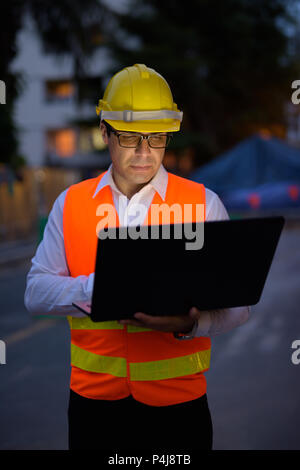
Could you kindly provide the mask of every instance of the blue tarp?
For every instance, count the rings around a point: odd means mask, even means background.
[[[228,209],[300,207],[300,150],[287,145],[284,141],[276,138],[264,138],[256,135],[241,142],[232,149],[226,152],[190,174],[189,178],[201,183],[218,194]]]
[[[294,182],[274,182],[258,186],[252,189],[239,189],[225,192],[220,196],[226,208],[232,210],[246,210],[284,208],[300,208],[300,183]]]

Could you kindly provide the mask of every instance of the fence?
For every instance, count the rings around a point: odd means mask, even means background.
[[[5,241],[10,241],[38,236],[38,233],[47,217],[51,209],[56,198],[64,189],[80,180],[80,171],[71,169],[65,169],[41,167],[39,168],[24,168],[22,172],[23,181],[14,181],[11,185],[7,182],[0,182],[0,242]]]

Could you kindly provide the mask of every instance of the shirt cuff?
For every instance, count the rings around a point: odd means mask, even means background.
[[[88,277],[86,286],[85,293],[87,297],[87,301],[92,299],[93,290],[94,282],[95,273],[93,271]]]
[[[181,339],[193,339],[197,330],[198,324],[196,320],[194,324],[194,325],[191,331],[187,333],[183,334],[178,333],[173,333],[175,338],[180,340]]]
[[[194,333],[195,337],[209,336],[209,332],[212,322],[211,316],[209,311],[202,311],[200,317],[196,323],[196,328]]]
[[[191,331],[192,332],[187,333],[187,336],[195,337],[198,327],[198,321],[195,321],[193,328]]]

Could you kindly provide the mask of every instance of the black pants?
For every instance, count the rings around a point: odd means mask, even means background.
[[[132,396],[119,400],[113,401],[88,399],[77,394],[71,390],[68,413],[69,423],[69,450],[82,449],[113,450],[116,452],[121,449],[141,449],[150,450],[154,452],[158,450],[181,451],[205,449],[210,451],[212,447],[212,423],[206,395],[195,400],[179,404],[161,407],[149,406],[134,400]]]

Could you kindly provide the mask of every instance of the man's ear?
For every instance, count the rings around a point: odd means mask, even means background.
[[[107,129],[104,123],[101,120],[100,125],[100,129],[104,143],[107,145],[108,145],[108,140]]]

